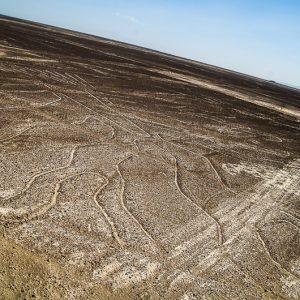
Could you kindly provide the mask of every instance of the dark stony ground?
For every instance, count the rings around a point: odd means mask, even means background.
[[[300,299],[300,188],[300,91],[267,81],[196,62],[117,42],[79,33],[1,16],[0,21],[0,223],[1,235],[0,258],[0,299],[7,299],[118,299],[296,299]]]

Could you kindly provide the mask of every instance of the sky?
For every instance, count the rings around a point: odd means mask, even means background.
[[[6,15],[30,20],[92,34],[157,50],[237,71],[262,78],[279,82],[300,88],[300,0],[172,0],[111,0],[107,1],[97,0],[0,0],[0,13]]]

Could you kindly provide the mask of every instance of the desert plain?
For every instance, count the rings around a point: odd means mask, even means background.
[[[176,299],[181,300],[210,299],[300,299],[300,91],[280,84],[148,49],[63,29],[1,16],[0,23],[0,299]]]

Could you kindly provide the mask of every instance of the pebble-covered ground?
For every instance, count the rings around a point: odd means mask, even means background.
[[[9,299],[133,299],[300,299],[300,91],[271,82],[150,50],[40,24],[27,22],[1,16],[0,21],[0,269],[0,299]]]

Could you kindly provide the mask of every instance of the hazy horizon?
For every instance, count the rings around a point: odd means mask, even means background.
[[[33,0],[24,1],[12,0],[2,0],[1,14],[74,30],[140,46],[145,47],[243,73],[295,87],[300,89],[300,33],[300,3],[296,1],[286,1],[282,3],[275,3],[269,0],[265,1],[245,1],[241,3],[235,0],[225,1],[186,1],[182,3],[178,1],[141,1],[133,0],[124,2],[118,0],[107,2],[98,0],[74,1],[67,0],[62,3],[57,0],[40,2]]]

